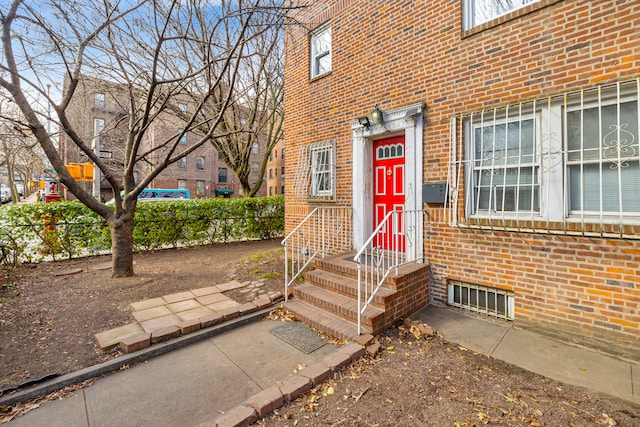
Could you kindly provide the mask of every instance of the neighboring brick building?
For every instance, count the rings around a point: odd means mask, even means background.
[[[431,303],[456,305],[497,315],[553,335],[563,334],[601,348],[613,347],[636,358],[640,355],[640,112],[640,1],[532,0],[506,11],[513,2],[494,0],[438,0],[415,2],[342,0],[317,2],[296,17],[307,25],[287,35],[285,53],[286,235],[316,206],[349,206],[352,210],[352,249],[359,249],[377,224],[378,170],[391,177],[400,169],[404,174],[399,182],[403,200],[392,209],[425,210],[426,219],[414,239],[431,269],[429,292]],[[381,158],[402,160],[386,170]],[[382,124],[372,113],[376,105],[382,111]]]
[[[122,171],[122,146],[126,137],[130,104],[128,88],[99,79],[84,77],[73,97],[67,113],[85,141],[92,141],[94,149],[97,140],[99,153],[110,165],[115,172]],[[184,188],[190,190],[192,198],[226,197],[239,195],[239,185],[235,176],[209,142],[177,162],[170,165],[151,182],[150,188]],[[152,147],[178,132],[181,122],[175,117],[171,117],[168,113],[156,121],[145,137],[145,147]],[[90,160],[69,140],[67,135],[62,133],[60,139],[60,152],[65,163],[84,163]],[[85,183],[87,191],[96,191],[99,185],[100,194],[108,200],[112,197],[112,191],[102,173],[98,184]],[[187,146],[199,137],[191,132],[187,132],[179,143]],[[180,103],[175,107],[188,113],[189,108],[194,108],[186,98],[184,103]],[[264,147],[256,146],[252,155],[258,162]],[[145,173],[143,164],[137,164],[136,175]],[[266,195],[266,190],[264,184],[257,195]],[[65,197],[70,200],[74,196],[65,190]]]
[[[267,193],[269,196],[274,195],[280,195],[284,194],[284,180],[285,170],[284,161],[285,157],[284,140],[281,139],[275,146],[270,154],[268,162],[267,162],[265,174],[267,183]]]

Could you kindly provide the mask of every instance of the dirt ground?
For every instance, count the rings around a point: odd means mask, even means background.
[[[254,427],[288,427],[317,426],[384,427],[446,426],[461,427],[492,425],[509,426],[623,426],[640,427],[640,407],[621,400],[557,382],[506,363],[447,342],[439,337],[415,336],[403,326],[392,328],[378,338],[383,350],[374,358],[366,356],[330,380],[315,388],[294,402],[277,410],[273,415],[257,422]]]
[[[155,251],[134,255],[134,278],[111,279],[108,256],[19,266],[16,270],[4,271],[4,279],[0,301],[0,391],[52,374],[65,374],[120,356],[119,350],[104,352],[98,348],[94,334],[133,322],[131,303],[183,291],[227,282],[233,279],[243,282],[249,280],[263,280],[268,294],[283,290],[283,252],[278,239]],[[248,295],[233,291],[225,293],[240,302]]]
[[[333,378],[255,425],[260,426],[473,426],[492,425],[525,426],[640,426],[640,406],[559,383],[447,342],[438,337],[415,336],[402,326],[393,328],[378,338],[383,350],[375,358],[365,357]],[[12,271],[2,271],[0,301],[0,389],[6,389],[47,375],[68,373],[119,356],[119,351],[102,352],[97,346],[93,334],[132,322],[130,303],[181,291],[236,280],[261,280],[269,291],[281,291],[283,286],[282,250],[277,240],[271,240],[158,251],[135,255],[135,278],[111,279],[109,269],[104,268],[110,258],[102,257],[25,266]],[[0,408],[0,423],[15,414],[14,408]],[[237,291],[228,295],[240,302],[248,295]]]

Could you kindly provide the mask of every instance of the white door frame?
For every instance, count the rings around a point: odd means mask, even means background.
[[[423,117],[424,103],[417,103],[398,109],[383,112],[383,124],[373,125],[365,127],[356,119],[351,122],[352,134],[352,153],[353,165],[352,174],[353,244],[355,249],[359,250],[370,236],[373,229],[373,176],[372,141],[396,135],[405,135],[405,210],[422,210],[423,149]],[[423,241],[422,222],[418,221],[414,235],[416,239],[407,239],[407,255],[415,259],[419,258],[424,246]]]

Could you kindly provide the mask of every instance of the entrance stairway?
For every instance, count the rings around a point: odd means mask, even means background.
[[[352,260],[355,252],[315,260],[315,269],[303,273],[304,281],[293,285],[293,297],[283,305],[298,318],[314,328],[339,339],[354,339],[358,334],[357,322],[358,318],[358,264]],[[362,333],[378,334],[398,321],[414,313],[427,304],[429,299],[428,288],[429,265],[421,263],[411,262],[398,267],[398,273],[389,275],[365,310],[362,317]]]

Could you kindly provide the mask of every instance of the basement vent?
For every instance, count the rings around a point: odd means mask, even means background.
[[[510,320],[514,319],[514,300],[512,292],[505,290],[478,285],[452,280],[448,280],[448,304],[454,306],[464,308],[472,311]]]

